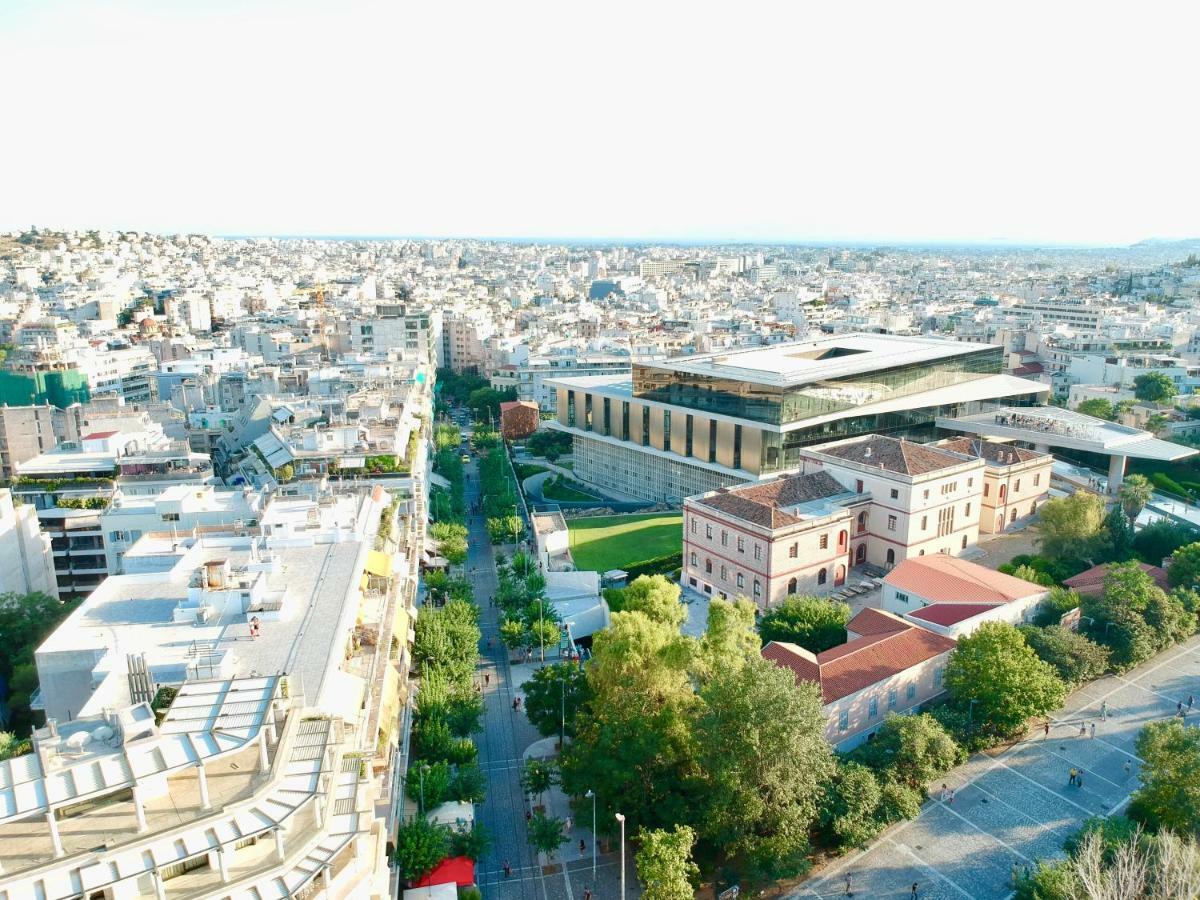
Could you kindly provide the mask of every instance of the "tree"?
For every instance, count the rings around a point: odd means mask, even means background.
[[[919,789],[965,760],[966,755],[940,723],[928,714],[894,715],[888,716],[871,741],[861,745],[852,752],[851,758],[868,766],[875,771]]]
[[[1134,380],[1134,390],[1135,396],[1139,401],[1155,403],[1171,401],[1177,394],[1177,388],[1173,381],[1165,374],[1160,372],[1149,372],[1137,376]]]
[[[558,776],[553,763],[537,759],[528,759],[521,773],[520,779],[523,789],[531,796],[537,796],[540,807],[544,793],[558,782]]]
[[[1077,492],[1067,497],[1049,500],[1040,507],[1040,533],[1039,542],[1043,553],[1053,558],[1089,560],[1093,557],[1097,540],[1101,535],[1106,512],[1104,500],[1099,496],[1086,492]]]
[[[1112,421],[1115,417],[1115,412],[1112,403],[1106,399],[1102,398],[1090,398],[1079,403],[1076,407],[1076,411],[1082,414]]]
[[[698,801],[703,812],[697,820],[702,836],[729,857],[743,855],[764,876],[781,877],[798,873],[805,864],[809,830],[818,812],[823,785],[833,772],[832,756],[824,739],[825,719],[817,687],[810,682],[796,683],[794,674],[759,657],[735,669],[719,669],[701,691],[702,703],[695,726],[695,740],[698,750],[697,771],[705,774],[704,790]]]
[[[1169,424],[1170,420],[1168,416],[1164,414],[1158,413],[1149,416],[1146,420],[1144,427],[1146,431],[1152,434],[1157,434],[1163,430]]]
[[[492,544],[499,544],[518,540],[524,531],[520,517],[514,514],[505,516],[487,518],[486,525]]]
[[[881,798],[880,786],[872,771],[859,763],[847,762],[838,766],[836,776],[828,785],[821,820],[822,828],[836,847],[842,850],[866,846],[879,832],[883,825],[876,817]]]
[[[759,631],[763,644],[773,641],[794,643],[815,654],[846,642],[846,626],[852,612],[847,604],[809,596],[789,596],[778,606],[770,610],[760,620]]]
[[[564,709],[566,735],[574,737],[575,731],[575,716],[590,698],[590,691],[584,669],[576,662],[561,662],[537,669],[531,678],[522,685],[526,713],[530,721],[544,737],[558,734],[562,726]]]
[[[1142,611],[1146,609],[1151,599],[1162,591],[1148,574],[1135,561],[1111,565],[1105,573],[1104,584],[1104,595],[1116,601],[1123,601],[1130,608],[1136,611]]]
[[[1136,754],[1143,760],[1138,776],[1141,785],[1131,800],[1130,815],[1154,829],[1165,828],[1184,834],[1195,834],[1200,827],[1200,729],[1188,728],[1179,720],[1151,722],[1140,731],[1135,743]]]
[[[535,812],[528,825],[528,834],[530,843],[536,850],[546,854],[548,859],[552,860],[554,855],[562,845],[569,840],[565,832],[565,823],[561,818],[549,817],[540,810]]]
[[[1110,664],[1119,671],[1124,671],[1137,665],[1155,655],[1157,644],[1156,635],[1141,615],[1117,595],[1106,592],[1099,596],[1091,595],[1084,598],[1080,606],[1087,635],[1110,649]]]
[[[1064,614],[1079,607],[1082,602],[1080,595],[1074,591],[1063,587],[1052,587],[1047,596],[1040,602],[1033,619],[1033,624],[1040,627],[1060,624]]]
[[[1120,505],[1115,505],[1105,518],[1105,527],[1104,554],[1110,561],[1125,562],[1135,557],[1134,540],[1135,533],[1130,519]]]
[[[953,702],[960,708],[969,710],[974,701],[973,720],[993,734],[1009,735],[1021,728],[1031,717],[1043,715],[1062,704],[1066,693],[1065,686],[1051,666],[1039,659],[1018,630],[1007,623],[990,622],[982,624],[973,634],[959,639],[946,667],[944,682]]]
[[[0,761],[32,752],[32,742],[28,739],[21,739],[9,732],[0,732]]]
[[[1005,572],[1013,577],[1046,587],[1051,587],[1054,583],[1053,577],[1046,573],[1038,570],[1028,564],[1004,568],[1011,568],[1011,571]]]
[[[401,876],[410,884],[425,876],[445,858],[449,847],[449,835],[444,827],[434,825],[419,816],[400,827],[397,832],[394,857]]]
[[[701,678],[711,677],[713,673],[722,668],[737,668],[760,656],[760,641],[755,628],[755,606],[749,600],[741,599],[730,601],[715,598],[710,601],[706,629],[700,641],[696,667]]]
[[[481,768],[476,763],[458,766],[446,790],[446,799],[459,802],[480,803],[485,799],[487,791],[487,779]]]
[[[680,627],[686,619],[687,614],[686,609],[680,601],[681,590],[679,585],[662,575],[640,575],[624,589],[624,610],[641,612],[651,619],[676,628]]]
[[[1149,564],[1159,566],[1180,548],[1200,540],[1200,533],[1195,529],[1168,519],[1160,519],[1142,528],[1134,537],[1134,547],[1140,559]]]
[[[479,421],[499,422],[501,403],[518,399],[515,390],[509,389],[499,391],[489,387],[482,387],[473,390],[467,398],[466,405]]]
[[[1176,550],[1170,559],[1168,570],[1169,583],[1173,587],[1184,587],[1191,588],[1200,587],[1200,542],[1196,542]]]
[[[422,759],[415,759],[410,766],[408,778],[406,782],[406,792],[409,798],[420,805],[420,811],[424,813],[445,801],[451,783],[452,775],[449,764],[443,760],[430,763]]]
[[[692,860],[691,852],[696,840],[694,829],[685,825],[678,825],[671,829],[642,830],[638,839],[639,847],[635,859],[639,879],[644,886],[643,897],[647,900],[692,900],[694,893],[693,882],[699,877],[699,869]]]
[[[1145,476],[1138,474],[1129,474],[1123,481],[1118,492],[1121,507],[1130,521],[1135,521],[1142,510],[1153,496],[1153,485]]]
[[[1109,650],[1083,635],[1057,625],[1042,627],[1024,625],[1019,629],[1038,657],[1053,666],[1063,680],[1072,685],[1080,685],[1098,678],[1109,669]]]
[[[491,845],[491,839],[487,829],[477,820],[470,828],[459,828],[450,833],[450,853],[454,856],[464,856],[474,861],[480,860],[487,852]]]

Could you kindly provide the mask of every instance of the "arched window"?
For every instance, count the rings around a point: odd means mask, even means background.
[[[787,593],[790,595],[796,594],[798,585],[797,579],[794,577],[789,580],[787,587]]]
[[[1006,486],[1002,484],[999,488],[999,500],[1002,504],[1004,502],[1006,495]]]
[[[893,548],[888,548],[886,555],[886,561],[888,565],[893,565],[895,562],[895,552]]]
[[[838,543],[838,547],[839,551],[843,551],[846,549],[847,541],[847,532],[843,530],[839,532]]]
[[[840,563],[837,567],[835,575],[835,586],[840,586],[845,583],[846,573],[846,567]]]
[[[1010,523],[1015,523],[1017,516],[1017,509],[1015,508],[1011,510],[1010,519]]]
[[[822,585],[826,584],[827,580],[827,570],[823,568],[818,571],[817,581],[818,585]]]
[[[866,544],[860,544],[856,549],[855,559],[857,564],[865,563],[866,549]]]

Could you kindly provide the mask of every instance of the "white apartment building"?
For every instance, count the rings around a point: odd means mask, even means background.
[[[58,589],[50,537],[41,530],[37,512],[32,506],[24,504],[15,507],[11,491],[7,489],[0,489],[0,594],[11,592],[22,594],[40,592],[57,598]]]

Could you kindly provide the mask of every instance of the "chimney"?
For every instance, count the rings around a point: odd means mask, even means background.
[[[870,446],[866,446],[864,453],[864,457],[869,459],[872,454],[872,449]]]

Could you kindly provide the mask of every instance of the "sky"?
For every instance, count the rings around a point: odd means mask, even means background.
[[[1200,3],[967,3],[551,2],[227,0],[0,0],[0,83],[4,83],[0,227],[116,228],[166,232],[721,241],[993,242],[1118,246],[1147,238],[1200,237],[1195,48]]]

